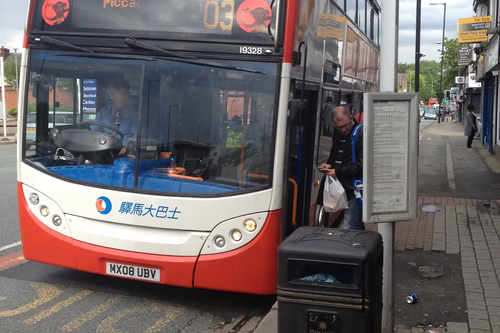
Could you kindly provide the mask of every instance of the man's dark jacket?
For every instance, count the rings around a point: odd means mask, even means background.
[[[351,136],[354,130],[359,124],[355,119],[354,124],[351,131],[347,137],[345,148],[343,155],[343,159],[341,168],[336,168],[336,173],[337,177],[346,191],[348,199],[354,198],[353,181],[354,177],[359,179],[363,178],[363,129],[361,128],[358,132],[356,140],[356,147],[355,151],[356,155],[356,163],[352,164],[352,140]],[[334,167],[334,164],[340,142],[341,133],[336,129],[334,129],[332,140],[332,145],[329,157],[327,163]],[[323,200],[323,183],[320,187],[320,191],[318,194],[318,203],[322,204]],[[324,176],[322,181],[324,184]]]

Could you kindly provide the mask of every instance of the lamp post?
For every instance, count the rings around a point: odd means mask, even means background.
[[[446,3],[430,3],[430,5],[443,5],[444,7],[443,22],[443,27],[441,51],[441,64],[440,85],[440,97],[441,97],[439,110],[438,113],[438,123],[440,123],[442,105],[443,87],[442,89],[443,73],[443,68],[444,50],[444,46],[445,28],[446,8]]]
[[[13,48],[15,53],[15,65],[16,81],[16,92],[18,95],[18,73],[17,56],[17,49],[19,48]]]
[[[411,69],[409,73],[410,74],[409,87],[409,92],[411,92],[412,85],[411,80],[412,80]]]
[[[6,106],[5,93],[4,72],[4,56],[3,58],[4,53],[3,52],[4,48],[2,46],[2,51],[0,57],[0,67],[1,85],[2,93],[1,91],[2,103],[2,107],[3,115],[2,113],[3,119],[3,137],[0,141],[10,141],[7,137],[7,132],[6,128],[7,116]]]
[[[414,88],[415,86],[415,92],[419,92],[419,84],[420,64],[420,58],[426,55],[424,55],[420,53],[420,46],[421,24],[421,0],[416,0],[416,29],[415,52],[415,83]]]

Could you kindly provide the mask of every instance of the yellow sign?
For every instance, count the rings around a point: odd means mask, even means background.
[[[478,31],[471,31],[459,32],[459,42],[460,44],[465,43],[474,43],[478,42],[487,41],[488,39],[487,34],[487,30],[482,30]]]
[[[486,41],[488,40],[487,33],[488,28],[491,28],[492,20],[491,16],[485,16],[481,17],[475,17],[471,18],[459,19],[458,43],[473,43]]]
[[[332,14],[322,13],[320,16],[320,20],[319,25],[317,31],[317,37],[330,38],[336,39],[342,41],[344,37],[345,22],[348,20],[344,17],[336,16]]]

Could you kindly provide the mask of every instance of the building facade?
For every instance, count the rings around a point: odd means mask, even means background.
[[[467,73],[471,88],[476,88],[476,96],[479,95],[480,105],[480,120],[482,124],[481,138],[483,144],[487,146],[490,153],[493,154],[500,151],[500,101],[499,94],[500,94],[498,73],[500,65],[498,60],[499,50],[499,25],[498,0],[473,0],[474,11],[477,17],[491,17],[491,27],[487,29],[488,40],[483,42],[471,45],[474,51],[474,60]],[[476,87],[476,82],[481,83],[481,88]]]

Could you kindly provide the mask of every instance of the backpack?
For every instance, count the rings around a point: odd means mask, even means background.
[[[355,176],[353,180],[353,185],[354,193],[359,205],[363,208],[363,179],[357,179]],[[356,163],[357,162],[356,157],[356,153],[355,155],[357,137],[359,133],[363,126],[364,125],[360,124],[359,125],[355,127],[351,136],[352,142],[351,141],[352,151],[352,163]]]

